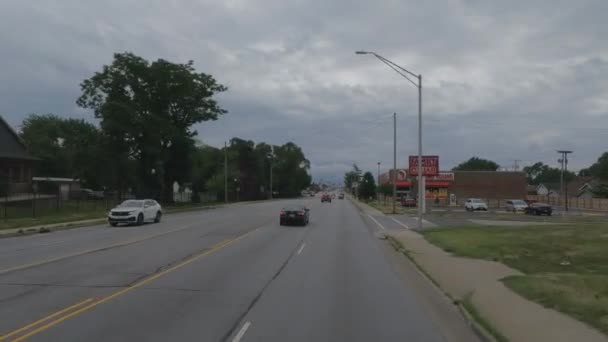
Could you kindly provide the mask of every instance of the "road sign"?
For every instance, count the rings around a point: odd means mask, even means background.
[[[437,156],[422,156],[422,162],[423,176],[437,176],[439,173],[439,161],[438,163],[439,157]],[[418,156],[409,156],[409,176],[418,176]]]

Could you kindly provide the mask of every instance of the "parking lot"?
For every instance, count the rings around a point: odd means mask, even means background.
[[[514,226],[531,223],[540,224],[583,222],[595,222],[608,221],[608,213],[602,212],[583,212],[579,210],[570,210],[562,215],[562,211],[555,207],[552,216],[541,216],[527,215],[521,212],[514,213],[498,208],[491,208],[487,211],[480,211],[468,212],[462,208],[427,208],[427,213],[424,218],[438,226],[459,226],[468,225],[472,223],[483,225],[507,225]]]

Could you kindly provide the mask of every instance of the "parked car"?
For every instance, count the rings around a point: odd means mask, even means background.
[[[536,202],[531,204],[526,208],[525,212],[526,214],[535,215],[542,215],[544,214],[550,216],[552,215],[552,208],[549,204]]]
[[[415,198],[404,196],[403,198],[402,196],[401,202],[403,207],[417,207],[417,201]]]
[[[328,194],[323,194],[321,198],[321,202],[323,203],[324,202],[330,202],[331,204],[332,199],[330,195]]]
[[[97,199],[104,199],[104,192],[102,191],[95,191],[91,189],[83,188],[81,188],[79,194],[75,194],[81,199],[86,199],[90,200]]]
[[[108,214],[108,221],[111,226],[115,226],[119,223],[133,224],[140,225],[146,222],[153,222],[157,223],[160,222],[162,215],[162,209],[159,203],[154,200],[148,199],[143,200],[127,200],[111,210]]]
[[[309,223],[310,211],[309,209],[301,205],[292,205],[283,208],[280,213],[280,225],[297,224],[305,226]]]
[[[344,199],[345,196],[344,193],[340,193],[338,196],[338,199]]]
[[[505,210],[515,212],[520,211],[525,212],[525,211],[528,206],[528,204],[523,200],[508,200],[506,201]]]
[[[474,211],[481,210],[486,211],[488,210],[488,206],[483,200],[476,198],[469,198],[465,203],[465,209],[468,211]]]

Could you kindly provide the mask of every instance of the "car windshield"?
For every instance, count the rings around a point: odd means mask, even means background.
[[[472,199],[471,202],[474,203],[483,203],[482,200],[478,199]]]
[[[122,208],[141,208],[143,205],[144,201],[136,200],[128,200],[123,202],[117,207]]]
[[[525,201],[521,200],[514,200],[511,202],[515,205],[527,205],[527,203]]]

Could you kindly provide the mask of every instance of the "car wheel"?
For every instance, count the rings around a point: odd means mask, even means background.
[[[143,224],[144,218],[143,214],[140,213],[137,218],[136,226],[137,224],[138,226]]]
[[[279,225],[281,226],[285,225],[284,224],[283,220],[280,220]]]
[[[160,222],[162,217],[162,214],[159,210],[156,214],[154,221],[155,223],[159,223]]]
[[[117,226],[117,223],[116,222],[112,222],[111,221],[110,226],[115,227]]]

